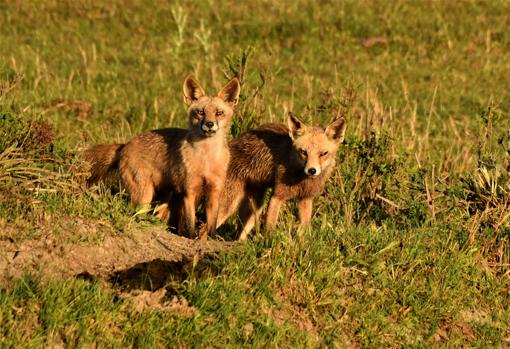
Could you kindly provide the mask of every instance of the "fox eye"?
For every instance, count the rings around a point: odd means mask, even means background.
[[[216,116],[221,116],[225,113],[221,110],[217,110],[219,111],[216,111]]]
[[[328,151],[325,151],[320,153],[320,157],[326,156],[328,153]]]
[[[298,148],[298,152],[302,155],[305,156],[307,155],[307,151],[304,149],[300,148],[299,150]]]
[[[202,109],[200,110],[198,110],[197,113],[202,116],[205,115],[205,111]]]

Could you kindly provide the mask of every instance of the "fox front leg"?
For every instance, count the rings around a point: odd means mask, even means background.
[[[190,238],[194,237],[195,233],[195,208],[196,204],[195,203],[196,197],[193,193],[189,193],[184,196],[184,223],[186,233]]]
[[[312,216],[313,198],[301,198],[298,203],[298,214],[301,226],[305,227],[309,225],[310,225]]]
[[[218,218],[219,206],[219,199],[221,192],[221,187],[213,186],[208,194],[206,212],[206,228],[205,232],[203,232],[199,235],[200,240],[207,240],[208,235],[214,236],[215,235]]]
[[[280,209],[283,202],[283,200],[273,195],[270,200],[269,203],[266,216],[265,225],[265,229],[267,230],[272,229],[276,226]]]

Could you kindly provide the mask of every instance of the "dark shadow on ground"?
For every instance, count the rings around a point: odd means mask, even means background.
[[[160,259],[156,259],[149,262],[139,263],[129,268],[115,272],[108,278],[108,282],[113,286],[118,287],[123,291],[143,290],[154,291],[164,287],[172,294],[179,294],[177,287],[187,279],[192,277],[197,278],[213,275],[218,275],[221,271],[214,262],[214,256],[209,256],[194,262],[193,264],[193,260],[185,260],[176,262],[172,261],[165,261]]]

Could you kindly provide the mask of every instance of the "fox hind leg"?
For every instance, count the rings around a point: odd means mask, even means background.
[[[153,199],[155,194],[155,190],[154,185],[150,179],[150,177],[145,175],[142,171],[133,171],[121,167],[121,177],[122,183],[125,187],[130,197],[131,202],[138,207],[149,207]]]
[[[252,191],[244,197],[241,203],[239,210],[239,215],[241,220],[243,224],[243,228],[239,237],[239,240],[246,240],[249,234],[255,225],[259,224],[261,211],[262,211],[265,193],[264,191]]]
[[[233,183],[229,183],[228,190],[226,185],[220,196],[219,203],[218,217],[216,225],[216,228],[219,228],[228,218],[234,214],[239,206],[241,201],[246,195],[245,190],[242,186]]]
[[[183,234],[185,229],[184,222],[184,218],[185,213],[184,208],[184,204],[183,195],[174,193],[171,199],[168,204],[170,213],[168,223],[169,230],[178,234],[181,235]]]

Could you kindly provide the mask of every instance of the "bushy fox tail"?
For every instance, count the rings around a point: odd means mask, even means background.
[[[120,154],[120,153],[125,144],[98,144],[86,150],[80,155],[80,159],[90,165],[90,176],[87,180],[87,185],[92,185],[99,182],[103,182],[111,175],[117,172]]]

